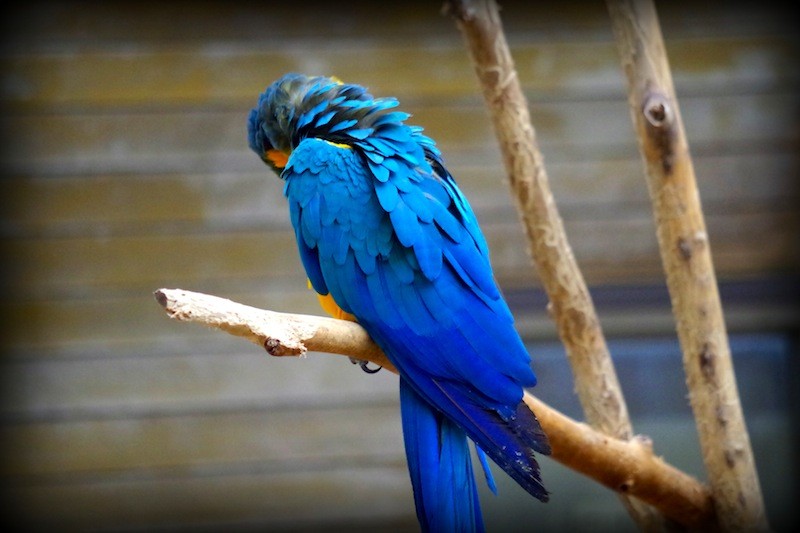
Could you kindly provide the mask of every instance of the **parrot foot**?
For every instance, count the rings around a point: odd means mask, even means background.
[[[381,365],[375,368],[371,368],[368,366],[370,362],[368,361],[358,359],[350,357],[351,363],[359,365],[364,372],[370,374],[375,374],[382,369]]]

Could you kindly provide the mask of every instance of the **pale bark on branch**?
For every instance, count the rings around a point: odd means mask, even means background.
[[[654,4],[651,0],[607,0],[618,49],[627,79],[629,105],[645,165],[647,180],[656,222],[658,240],[681,345],[690,401],[698,430],[704,460],[722,531],[767,531],[768,527],[759,481],[740,403],[704,218],[692,162]]]
[[[623,395],[589,290],[572,251],[550,187],[542,156],[530,118],[527,101],[521,87],[510,50],[506,41],[497,4],[492,0],[449,0],[444,7],[454,18],[465,39],[499,143],[509,181],[527,237],[530,253],[550,302],[549,307],[572,368],[576,391],[587,420],[592,426],[609,435],[629,440],[634,434]],[[665,528],[662,518],[641,504],[622,495],[622,502],[642,530],[659,531]]]
[[[714,511],[708,490],[694,478],[674,468],[653,454],[651,445],[646,439],[636,438],[627,441],[607,436],[560,413],[526,392],[524,399],[527,406],[535,413],[551,442],[552,458],[618,492],[634,496],[648,503],[676,522],[691,528],[705,528],[714,523]],[[177,289],[160,289],[155,292],[156,299],[171,318],[181,321],[199,323],[246,339],[262,347],[274,356],[302,356],[310,351],[340,354],[375,363],[392,372],[397,372],[380,349],[361,326],[353,322],[324,317],[280,313],[259,309],[214,296]]]

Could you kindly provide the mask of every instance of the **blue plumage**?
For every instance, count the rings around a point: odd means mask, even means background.
[[[548,500],[533,452],[549,454],[549,444],[536,419],[522,401],[523,387],[536,385],[529,357],[513,325],[513,318],[493,279],[486,243],[471,208],[446,169],[434,144],[419,128],[405,125],[408,114],[391,110],[398,104],[395,99],[375,99],[360,86],[337,83],[330,79],[289,74],[268,87],[249,117],[249,146],[285,180],[285,191],[301,259],[315,291],[330,295],[342,310],[355,316],[399,370],[404,438],[418,517],[425,531],[471,531],[483,528],[466,435],[482,450],[535,498]]]

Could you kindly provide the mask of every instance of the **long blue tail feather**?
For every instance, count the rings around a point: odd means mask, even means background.
[[[422,398],[401,378],[400,385],[401,411],[405,446],[418,518],[423,532],[483,532],[484,528],[472,466],[467,437],[463,430],[445,417]]]

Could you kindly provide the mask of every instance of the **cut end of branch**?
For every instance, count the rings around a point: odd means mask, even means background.
[[[191,313],[187,314],[181,303],[182,298],[186,295],[185,291],[178,289],[172,289],[162,288],[157,290],[153,293],[156,300],[164,309],[169,317],[178,320],[191,320]]]
[[[470,3],[463,0],[448,0],[443,3],[441,14],[450,16],[460,22],[468,21],[474,17],[474,9],[468,5]]]
[[[163,290],[160,289],[153,292],[156,300],[160,305],[166,309],[168,301],[166,295],[163,291]]]
[[[653,442],[651,438],[647,435],[637,434],[630,440],[644,449],[647,453],[652,454],[654,453]]]

